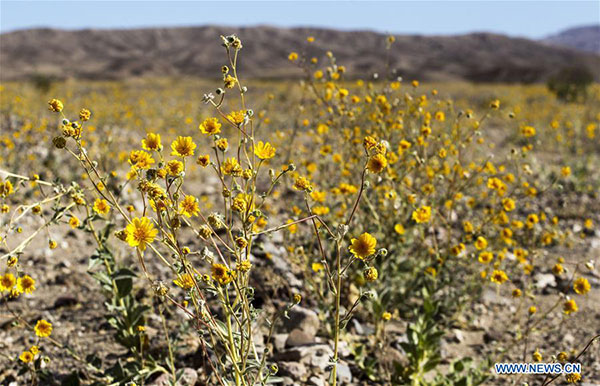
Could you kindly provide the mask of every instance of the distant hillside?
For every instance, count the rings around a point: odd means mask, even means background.
[[[600,25],[594,25],[590,26],[585,26],[568,29],[557,34],[547,37],[544,41],[551,44],[568,47],[579,50],[593,53],[600,54]]]
[[[185,28],[159,28],[128,30],[87,30],[71,31],[47,29],[23,30],[0,35],[0,80],[25,79],[37,73],[62,78],[69,77],[99,79],[117,79],[138,76],[186,76],[217,77],[225,59],[219,36],[234,33],[241,38],[244,46],[240,61],[244,77],[275,78],[301,76],[301,71],[287,61],[289,51],[305,51],[323,60],[328,49],[334,52],[340,64],[346,65],[350,76],[366,76],[374,72],[382,73],[385,69],[385,35],[366,31],[345,32],[325,29],[301,28],[289,29],[266,27],[232,28],[205,26]],[[536,82],[545,80],[560,68],[576,63],[588,67],[600,80],[600,57],[566,48],[550,46],[541,42],[484,33],[455,36],[398,36],[392,48],[389,59],[391,68],[406,79],[437,80],[462,80],[492,82]],[[309,45],[306,41],[306,36],[314,36],[316,41]]]

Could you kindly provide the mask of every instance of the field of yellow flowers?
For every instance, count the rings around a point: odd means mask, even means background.
[[[118,82],[69,80],[44,86],[24,82],[0,84],[0,384],[180,385],[403,385],[552,384],[600,380],[600,276],[596,265],[600,244],[597,228],[600,218],[600,87],[593,84],[586,99],[571,104],[560,101],[542,85],[419,84],[418,80],[367,75],[349,80],[332,52],[321,58],[304,57],[303,46],[288,54],[289,65],[302,67],[306,75],[302,81],[247,81],[236,63],[245,51],[238,36],[223,37],[223,68],[213,79],[134,79]],[[496,375],[492,369],[495,362],[566,362],[581,362],[583,373],[564,376]]]

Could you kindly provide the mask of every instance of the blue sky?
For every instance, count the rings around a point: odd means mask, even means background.
[[[457,34],[478,31],[498,32],[514,36],[537,38],[574,26],[600,23],[600,0],[590,1],[399,1],[311,2],[289,1],[267,2],[245,1],[237,2],[157,1],[19,1],[0,0],[0,32],[36,27],[49,27],[70,29],[93,28],[132,28],[162,26],[188,26],[209,24],[239,26],[264,24],[279,26],[315,26],[342,29],[364,29],[401,34]]]

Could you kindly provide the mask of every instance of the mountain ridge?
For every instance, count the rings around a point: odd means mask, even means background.
[[[600,24],[588,25],[570,28],[559,32],[559,33],[548,36],[543,41],[549,44],[573,48],[582,51],[600,54]]]
[[[305,52],[318,58],[322,67],[326,61],[326,52],[331,50],[337,58],[337,62],[346,66],[350,77],[365,76],[376,72],[383,73],[386,67],[385,35],[372,31],[341,31],[319,28],[282,28],[265,26],[251,27],[226,27],[209,25],[203,26],[126,29],[102,29],[62,30],[46,28],[16,31],[0,34],[0,79],[4,81],[24,79],[39,75],[57,78],[116,79],[144,76],[188,76],[211,77],[219,76],[221,67],[226,60],[219,36],[234,33],[240,37],[244,46],[240,56],[240,66],[244,77],[261,78],[296,78],[302,76],[302,71],[288,61],[287,57],[290,51]],[[389,55],[390,68],[403,78],[439,81],[526,82],[543,82],[558,70],[575,62],[591,71],[596,80],[600,80],[600,56],[531,40],[488,33],[472,33],[451,36],[397,35]],[[306,36],[314,36],[317,40],[310,44],[306,42]]]

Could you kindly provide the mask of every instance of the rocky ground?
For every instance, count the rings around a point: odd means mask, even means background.
[[[59,242],[58,249],[50,250],[47,246],[47,236],[38,235],[20,259],[24,271],[36,279],[37,290],[31,295],[24,295],[0,307],[0,385],[17,384],[16,358],[22,350],[34,344],[34,334],[18,323],[11,311],[19,313],[30,325],[43,317],[54,325],[52,336],[63,348],[44,342],[43,351],[52,359],[46,366],[57,380],[63,379],[76,369],[84,369],[82,359],[89,354],[97,355],[106,364],[115,362],[127,352],[113,340],[113,329],[106,321],[105,299],[96,281],[87,272],[89,258],[96,246],[89,235],[63,225],[51,229],[51,236]],[[553,251],[554,256],[563,255],[568,262],[584,263],[595,259],[597,270],[582,272],[593,288],[586,296],[575,296],[580,310],[565,322],[560,312],[553,313],[549,320],[531,333],[527,355],[511,347],[514,317],[518,310],[516,302],[489,289],[485,290],[480,301],[472,303],[442,339],[442,372],[452,360],[468,356],[477,361],[491,353],[500,361],[527,362],[536,347],[544,356],[544,361],[560,351],[579,352],[593,336],[600,334],[600,230],[587,232],[586,240],[580,240],[574,249]],[[274,361],[278,363],[281,385],[327,385],[333,344],[326,331],[330,321],[321,319],[308,302],[303,301],[276,330],[272,340]],[[289,299],[293,293],[304,293],[302,277],[285,258],[286,252],[281,234],[259,240],[261,247],[253,256],[253,281],[256,288],[256,307],[263,307],[263,319],[274,314],[278,304],[270,304],[262,298]],[[367,341],[374,331],[374,326],[357,318],[348,323],[348,333],[342,337],[338,375],[342,385],[365,385],[370,383],[361,379],[351,344]],[[202,371],[202,356],[194,331],[181,333],[176,361],[178,368],[184,369],[188,385],[194,385]],[[540,313],[549,309],[560,299],[558,293],[570,286],[570,281],[557,279],[549,270],[532,273],[540,293],[535,303]],[[581,219],[593,214],[594,224],[600,224],[600,203],[585,197],[570,198],[565,194],[564,199],[578,204],[573,212],[562,213],[561,217],[574,219],[569,226],[574,234],[581,234]],[[406,321],[393,319],[386,326],[387,339],[393,342],[384,355],[386,360],[403,362],[406,358],[399,343],[406,341]],[[595,344],[581,360],[585,379],[590,385],[600,381],[600,345]],[[166,348],[159,316],[151,313],[146,332],[151,346],[159,350]],[[518,384],[525,381],[532,385],[541,384],[541,377],[493,376],[486,384]],[[157,261],[149,259],[147,265],[154,276],[170,282],[168,270]],[[116,255],[121,264],[132,267],[137,265],[123,244],[117,244]],[[22,239],[41,223],[39,218],[24,216],[20,225],[24,228]],[[176,329],[185,315],[175,310],[169,310],[166,314],[170,328]],[[147,299],[147,282],[140,277],[135,284],[138,299]],[[168,375],[155,377],[152,385],[168,385]],[[265,329],[256,331],[263,336],[263,342],[267,333]],[[548,326],[562,326],[557,330],[548,330]],[[190,238],[185,245],[196,242]]]
[[[46,239],[40,237],[27,249],[27,255],[23,257],[27,272],[37,279],[38,290],[32,295],[24,296],[7,304],[9,308],[22,314],[23,318],[31,324],[43,317],[54,325],[53,337],[82,358],[88,354],[95,354],[108,363],[124,354],[124,350],[111,339],[112,330],[105,320],[104,299],[96,284],[86,272],[88,258],[95,246],[82,234],[63,229],[64,233],[57,250],[49,250],[45,245]],[[313,310],[298,305],[273,337],[274,355],[272,360],[277,362],[282,383],[286,385],[302,384],[319,386],[327,384],[329,358],[332,354],[331,341],[323,335],[324,323]],[[493,290],[486,290],[480,303],[472,304],[465,317],[463,326],[458,325],[443,338],[442,353],[445,366],[453,359],[466,356],[476,359],[485,354],[506,346],[511,338],[506,325],[512,322],[516,307],[508,298],[498,296]],[[580,309],[558,333],[549,334],[542,328],[532,334],[529,347],[538,349],[547,357],[560,351],[579,351],[593,335],[600,333],[600,277],[597,272],[585,274],[593,287],[588,296],[576,298]],[[14,359],[23,348],[33,344],[33,334],[15,323],[15,318],[3,307],[0,317],[0,384],[17,384]],[[282,289],[282,282],[289,286],[285,291],[301,290],[302,284],[282,258],[284,251],[276,238],[263,243],[270,260],[257,255],[256,262],[265,276],[262,290]],[[67,350],[45,343],[43,348],[52,360],[47,366],[57,379],[65,378],[73,369],[83,367]],[[195,383],[199,369],[197,344],[192,333],[183,337],[182,349],[179,353],[178,365],[185,369],[185,378],[190,385]],[[535,282],[543,290],[537,301],[539,310],[550,308],[557,300],[557,289],[569,283],[559,281],[549,272],[539,272],[535,274]],[[353,360],[353,355],[346,342],[342,342],[340,350],[342,360],[338,372],[341,383],[347,385],[369,384],[357,378],[358,372]],[[600,379],[600,352],[597,344],[589,350],[582,361],[588,385]],[[387,328],[388,337],[393,341],[390,357],[402,361],[403,353],[398,343],[406,339],[404,321],[391,321]],[[600,239],[597,233],[588,239],[587,248],[580,248],[570,257],[583,261],[597,258],[600,251]],[[374,327],[356,320],[348,326],[353,340],[366,340]],[[160,319],[148,321],[148,333],[151,343],[161,347]],[[518,378],[514,376],[495,376],[489,384],[514,384]],[[506,361],[522,361],[521,353],[509,351]],[[167,375],[154,379],[153,385],[167,385]],[[519,379],[537,385],[541,378]],[[561,316],[557,314],[551,325],[559,324]],[[176,325],[178,318],[171,314],[170,323]],[[146,282],[139,280],[138,286],[142,289]],[[272,308],[267,305],[265,312],[273,312]]]

